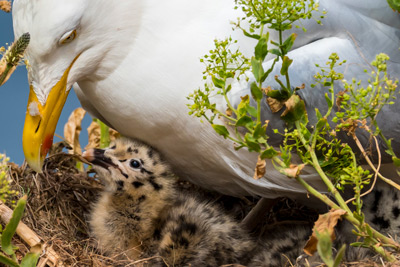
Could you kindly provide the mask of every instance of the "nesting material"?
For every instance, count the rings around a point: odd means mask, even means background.
[[[40,238],[46,253],[53,250],[58,260],[58,266],[145,266],[149,258],[139,260],[134,262],[118,259],[118,255],[111,257],[104,256],[97,248],[96,241],[89,236],[88,215],[92,204],[96,199],[103,186],[93,178],[93,173],[80,172],[75,168],[76,158],[71,155],[57,153],[46,160],[44,167],[43,174],[37,174],[33,172],[25,165],[20,166],[10,163],[10,174],[13,181],[13,189],[17,190],[22,193],[28,193],[28,204],[22,221]],[[316,213],[287,199],[281,199],[273,208],[260,222],[257,231],[261,233],[267,229],[289,220],[301,220],[310,222],[316,219]],[[208,198],[212,201],[217,203],[234,215],[236,220],[242,220],[255,204],[256,200],[251,198],[241,199],[225,196],[203,190],[189,183],[182,181],[180,185],[181,190],[187,190]],[[16,256],[22,258],[29,249],[29,245],[16,235],[12,243],[20,248]],[[52,261],[41,256],[40,267],[53,266]],[[357,262],[358,266],[374,266],[374,263],[361,263]],[[342,266],[353,266],[354,262]]]

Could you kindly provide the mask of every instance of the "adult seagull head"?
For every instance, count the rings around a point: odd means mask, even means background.
[[[28,74],[30,85],[30,90],[23,136],[24,153],[27,161],[34,170],[40,172],[45,157],[52,143],[53,137],[57,122],[69,92],[74,83],[94,73],[98,75],[95,79],[102,79],[102,73],[111,72],[123,57],[124,47],[129,45],[137,28],[136,21],[130,17],[138,17],[140,12],[140,1],[123,1],[116,6],[108,1],[95,0],[96,4],[86,0],[67,0],[63,1],[41,0],[36,1],[28,0],[15,0],[13,8],[13,21],[16,36],[20,36],[22,32],[30,32],[32,39],[25,56],[31,64],[28,69]],[[128,9],[124,2],[135,2],[136,9]],[[105,5],[111,8],[97,8]],[[119,41],[118,50],[114,46]]]

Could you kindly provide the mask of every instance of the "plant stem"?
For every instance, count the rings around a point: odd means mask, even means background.
[[[381,174],[379,172],[375,167],[374,165],[366,153],[361,143],[355,134],[352,135],[354,136],[352,136],[358,147],[362,153],[368,164],[375,173],[377,173],[378,177],[385,182],[389,184],[399,190],[400,190],[400,185],[399,185],[390,179],[389,179],[385,177]],[[379,149],[378,147],[377,149]]]
[[[327,196],[321,193],[308,184],[306,181],[299,176],[295,178],[308,192],[319,199],[332,208],[336,209],[340,209],[340,207]]]
[[[108,146],[110,143],[109,128],[108,126],[98,119],[97,122],[99,123],[100,127],[100,148],[104,148]]]
[[[283,43],[282,36],[282,31],[283,30],[279,29],[279,42],[281,54],[281,59],[283,64],[284,55],[285,57],[286,55],[286,54],[282,48]],[[289,93],[290,96],[292,92],[291,87],[289,76],[289,72],[287,71],[285,75],[286,81],[286,89]],[[285,89],[284,87],[283,89]]]
[[[334,196],[339,205],[336,204],[325,195],[322,194],[309,185],[302,179],[299,177],[295,178],[299,182],[313,195],[323,201],[331,207],[337,209],[342,209],[347,212],[344,216],[346,220],[350,222],[359,229],[361,229],[361,225],[360,221],[353,216],[352,212],[338,191],[334,186],[330,180],[325,174],[319,164],[317,157],[315,153],[315,140],[312,145],[311,148],[301,133],[301,126],[299,121],[296,121],[295,124],[299,134],[300,139],[303,144],[310,153],[312,160],[312,164],[321,178],[328,188],[328,189]],[[383,235],[371,227],[372,232],[374,237],[384,242],[384,243],[392,245],[398,250],[400,249],[400,245],[393,240]],[[379,253],[388,260],[392,262],[396,259],[385,252],[384,252],[383,256],[381,250],[373,249]],[[316,140],[316,138],[312,139]]]

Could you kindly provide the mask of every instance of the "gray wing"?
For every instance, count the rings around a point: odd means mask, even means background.
[[[349,81],[354,77],[358,80],[368,81],[369,76],[364,72],[364,68],[371,72],[370,62],[375,59],[375,55],[383,52],[389,55],[388,72],[394,80],[400,75],[400,15],[392,11],[385,0],[351,1],[329,1],[321,1],[320,11],[326,9],[328,12],[326,18],[322,20],[323,25],[318,25],[312,21],[308,21],[302,24],[307,28],[307,34],[297,30],[298,37],[295,43],[296,47],[289,53],[289,57],[294,60],[289,71],[292,86],[306,85],[305,89],[300,91],[300,96],[305,102],[311,125],[316,122],[315,113],[315,108],[319,109],[323,115],[327,108],[324,95],[329,89],[318,85],[312,89],[309,85],[315,83],[314,75],[320,70],[314,64],[325,65],[331,52],[336,52],[341,60],[346,59],[347,63],[337,69],[337,71],[344,73],[345,79]],[[400,97],[396,97],[395,104],[384,107],[377,120],[382,131],[387,138],[393,138],[392,144],[396,152],[400,154],[400,144],[396,137],[400,135]],[[278,129],[282,131],[285,127],[284,122],[279,118],[280,113],[273,114],[269,107],[264,103],[262,109],[263,120],[270,120],[269,133],[271,144],[278,145],[281,141],[280,137],[272,133],[272,129]],[[233,87],[230,99],[236,106],[240,101],[239,96],[250,94],[249,85],[255,80],[251,76],[247,88],[241,88],[237,85]],[[270,86],[274,89],[279,89],[278,85],[274,79],[274,75],[279,75],[280,65],[275,70],[264,83],[265,87]],[[369,147],[369,135],[363,131],[359,131],[358,136],[365,146]],[[335,87],[335,94],[344,89],[342,83],[338,81]],[[346,134],[340,134],[340,138],[347,142],[353,143]],[[268,68],[273,62],[267,61],[264,65],[264,69]],[[380,139],[381,149],[386,149]],[[385,160],[389,162],[388,154]]]

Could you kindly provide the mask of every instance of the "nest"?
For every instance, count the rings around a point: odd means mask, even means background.
[[[56,154],[45,161],[43,174],[37,174],[24,165],[20,166],[11,163],[10,173],[16,190],[22,193],[28,194],[28,201],[22,221],[40,237],[45,248],[50,248],[56,252],[59,259],[56,266],[128,266],[128,262],[104,256],[96,250],[96,242],[89,235],[87,220],[91,204],[96,198],[103,186],[85,172],[81,172],[76,169],[76,162],[74,158],[66,154]],[[20,248],[20,254],[28,250],[25,244],[16,238],[15,242]],[[49,262],[41,266],[55,266],[54,262]]]
[[[77,171],[75,158],[71,155],[57,153],[46,160],[42,174],[37,174],[25,165],[19,166],[15,164],[10,164],[10,175],[13,181],[13,188],[23,194],[28,194],[28,201],[22,221],[40,237],[44,252],[38,266],[143,266],[147,259],[134,262],[125,260],[115,257],[107,257],[97,250],[97,243],[90,235],[90,230],[87,223],[91,205],[96,199],[103,186],[94,178],[94,174],[89,171]],[[267,213],[255,230],[262,235],[263,228],[287,221],[299,220],[309,222],[315,220],[317,215],[314,211],[297,204],[287,199],[280,199],[269,213]],[[183,180],[180,184],[182,190],[201,195],[219,204],[238,220],[242,220],[256,203],[258,199],[250,198],[237,198],[221,195],[201,189]],[[30,248],[17,235],[12,242],[19,247],[18,255],[22,257]],[[43,259],[50,250],[56,254],[52,261]]]

